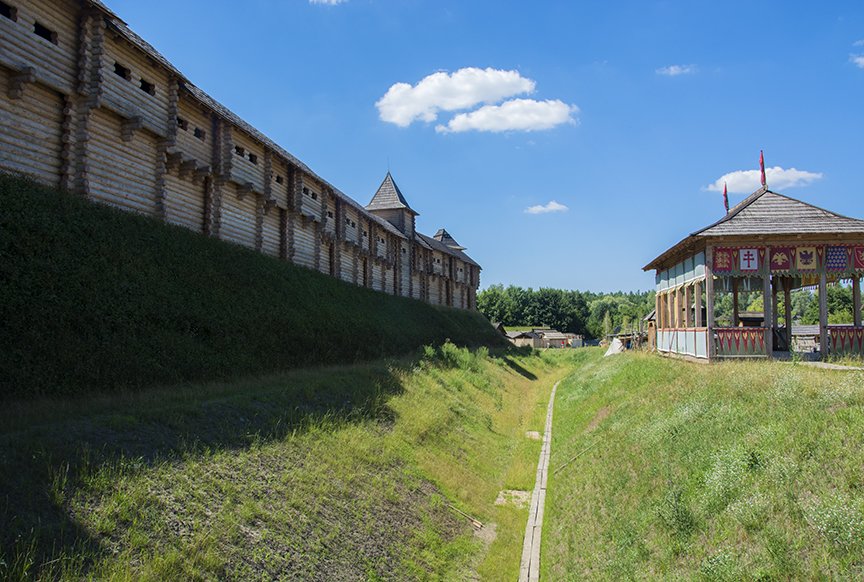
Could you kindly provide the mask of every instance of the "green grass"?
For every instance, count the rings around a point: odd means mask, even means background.
[[[300,579],[308,580],[463,579],[474,574],[489,580],[516,579],[527,510],[493,505],[501,489],[531,489],[540,443],[525,438],[526,430],[540,430],[552,383],[572,371],[588,352],[472,351],[448,343],[438,348],[427,347],[421,357],[292,372],[219,384],[188,384],[128,393],[19,402],[0,409],[0,579],[139,579],[143,580]],[[490,544],[475,536],[469,522],[453,508],[475,517],[497,532]]]
[[[341,364],[411,353],[428,344],[441,344],[447,338],[460,345],[502,345],[503,341],[479,313],[442,308],[357,287],[259,253],[151,219],[88,202],[76,196],[58,193],[21,179],[0,175],[0,366],[0,399],[119,390],[179,382],[235,378],[308,366]]]
[[[592,360],[559,387],[556,400],[550,480],[543,536],[542,570],[546,580],[659,578],[719,580],[859,579],[864,578],[864,432],[864,373],[834,372],[786,363],[746,362],[702,366],[634,353],[603,359],[595,352]]]

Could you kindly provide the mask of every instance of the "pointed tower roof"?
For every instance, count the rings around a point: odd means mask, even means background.
[[[451,248],[458,250],[465,250],[466,247],[459,245],[451,235],[443,228],[440,228],[433,237],[433,238]]]
[[[408,204],[392,177],[391,173],[388,171],[382,183],[366,208],[369,211],[379,210],[405,209],[415,215],[419,215]]]

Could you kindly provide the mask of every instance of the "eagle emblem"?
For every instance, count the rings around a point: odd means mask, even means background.
[[[797,249],[797,270],[813,270],[817,267],[816,258],[816,247],[805,247]]]

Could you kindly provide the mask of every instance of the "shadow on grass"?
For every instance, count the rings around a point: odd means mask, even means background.
[[[533,350],[529,347],[509,347],[506,349],[501,351],[497,356],[510,368],[527,379],[532,381],[537,380],[537,376],[519,364],[512,356],[520,356],[524,357],[530,355]]]
[[[281,440],[291,433],[298,434],[324,421],[337,424],[373,421],[387,425],[393,421],[393,411],[386,405],[389,398],[405,391],[398,376],[415,365],[417,359],[297,372],[228,384],[183,386],[131,394],[9,404],[0,416],[0,510],[0,579],[39,577],[48,563],[73,556],[86,558],[80,567],[106,550],[70,514],[66,502],[81,484],[82,475],[122,460],[134,460],[137,467],[145,468],[159,462],[205,451],[244,449],[251,445]]]

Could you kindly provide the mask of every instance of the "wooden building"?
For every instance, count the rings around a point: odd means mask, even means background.
[[[511,331],[506,334],[509,341],[518,347],[524,347],[539,348],[543,347],[540,336],[532,331]]]
[[[775,353],[789,350],[792,343],[791,290],[804,287],[818,287],[820,306],[819,346],[821,355],[848,353],[864,354],[864,328],[862,324],[860,283],[864,270],[864,221],[845,217],[771,191],[764,186],[734,207],[719,221],[688,236],[645,266],[644,270],[656,270],[656,296],[657,351],[705,360],[724,358],[773,357]],[[854,320],[851,325],[828,325],[826,290],[828,284],[851,284],[854,298]],[[738,296],[741,289],[760,290],[763,295],[764,313],[743,322],[738,304]],[[732,293],[734,313],[730,328],[716,325],[714,319],[714,301],[717,293]],[[778,297],[784,295],[785,313],[778,313]]]
[[[408,205],[389,173],[367,207],[359,204],[310,170],[307,166],[203,92],[98,0],[0,0],[0,171],[22,174],[102,203],[149,216],[258,251],[374,290],[460,308],[475,309],[480,268],[443,229],[431,238],[415,231],[416,212]]]

